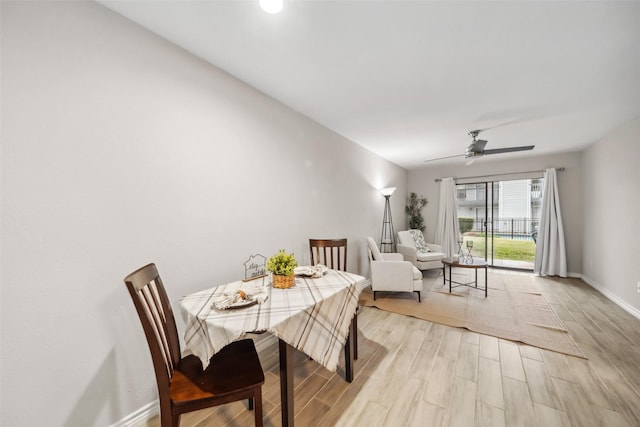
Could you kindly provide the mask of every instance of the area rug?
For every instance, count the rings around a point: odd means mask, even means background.
[[[472,331],[518,342],[570,355],[586,358],[584,354],[557,315],[547,302],[535,283],[536,275],[517,273],[489,272],[488,298],[484,296],[484,290],[466,287],[456,287],[450,294],[448,284],[444,287],[442,276],[423,278],[422,302],[418,303],[416,294],[407,292],[377,292],[375,302],[371,288],[365,289],[360,298],[360,305],[371,307],[447,325],[466,328]],[[454,268],[454,281],[465,283],[474,278],[467,273],[456,273]],[[478,274],[481,288],[484,284],[484,274]]]

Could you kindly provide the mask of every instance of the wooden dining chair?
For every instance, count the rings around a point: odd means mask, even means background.
[[[124,279],[142,324],[151,354],[154,367],[160,402],[160,419],[162,427],[178,427],[181,414],[236,401],[249,399],[249,408],[254,410],[255,426],[263,426],[261,389],[265,379],[263,370],[252,340],[248,339],[232,342],[212,357],[207,368],[203,370],[200,359],[192,355],[181,357],[180,344],[173,312],[161,279],[155,265],[151,263],[131,273]]]
[[[338,239],[309,239],[310,255],[310,262],[312,266],[322,264],[333,270],[346,271],[347,261],[347,238],[340,238]],[[353,359],[357,360],[358,351],[357,350],[357,310],[356,312],[345,348],[345,353],[346,373],[347,381],[352,382],[353,373],[352,366],[349,366],[351,346],[351,340],[353,340]]]

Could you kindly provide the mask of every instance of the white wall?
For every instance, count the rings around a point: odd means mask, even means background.
[[[407,172],[261,94],[232,77],[93,2],[2,2],[2,245],[1,268],[2,300],[2,404],[0,424],[4,426],[105,426],[116,422],[156,398],[155,382],[144,335],[122,280],[126,274],[149,262],[157,262],[173,303],[184,294],[242,277],[244,261],[253,253],[271,254],[282,248],[296,252],[301,263],[308,262],[308,237],[345,237],[349,238],[349,270],[367,275],[364,237],[380,235],[385,200],[376,189],[392,185],[398,187],[392,206],[397,229],[405,227],[404,197],[407,193]]]
[[[452,176],[457,178],[530,171],[537,171],[552,167],[566,167],[565,172],[558,172],[558,182],[566,241],[568,272],[579,275],[582,271],[582,235],[583,231],[582,216],[582,178],[581,153],[566,153],[550,156],[536,156],[534,151],[521,158],[511,159],[507,161],[485,157],[478,159],[468,167],[463,164],[457,165],[432,166],[421,169],[409,171],[409,179],[408,190],[426,196],[429,201],[423,212],[426,226],[425,237],[428,241],[434,241],[435,229],[437,221],[440,183],[434,179]]]
[[[640,239],[638,232],[640,225],[640,117],[617,129],[602,140],[588,148],[583,154],[583,166],[584,174],[583,191],[585,195],[584,206],[584,236],[583,271],[585,280],[640,317],[640,294],[636,291],[640,280]]]

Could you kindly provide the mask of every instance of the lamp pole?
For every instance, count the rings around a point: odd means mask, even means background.
[[[389,187],[381,190],[382,195],[385,197],[385,204],[381,237],[380,243],[381,252],[396,252],[395,238],[390,205],[390,198],[395,190],[395,187]]]

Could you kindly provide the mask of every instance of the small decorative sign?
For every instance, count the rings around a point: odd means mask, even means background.
[[[260,254],[256,254],[251,256],[244,264],[245,270],[245,277],[244,281],[248,281],[267,276],[266,269],[266,257]]]

